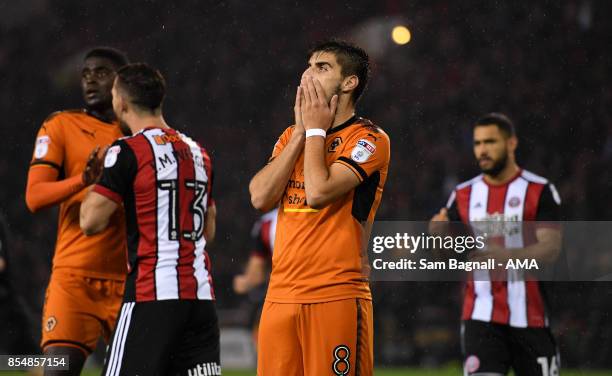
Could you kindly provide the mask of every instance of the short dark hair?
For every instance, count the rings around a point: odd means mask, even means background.
[[[85,59],[92,57],[99,57],[108,59],[114,63],[118,69],[119,68],[129,63],[129,61],[125,53],[117,49],[110,47],[95,47],[87,52],[84,58]]]
[[[356,75],[359,80],[358,85],[353,92],[353,99],[356,104],[366,88],[370,74],[370,64],[368,54],[361,48],[349,42],[337,39],[332,39],[317,43],[308,51],[308,59],[316,52],[329,52],[334,54],[341,68],[341,72],[344,77],[351,75]]]
[[[473,128],[480,127],[478,126],[496,125],[503,134],[508,138],[516,135],[515,127],[513,123],[508,116],[501,113],[492,112],[482,116],[474,123]]]
[[[132,63],[124,66],[117,71],[117,81],[120,90],[123,90],[127,95],[131,103],[148,112],[153,112],[161,107],[165,96],[166,86],[165,80],[159,71],[145,63]]]

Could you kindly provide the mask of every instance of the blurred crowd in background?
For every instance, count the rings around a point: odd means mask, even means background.
[[[159,68],[168,80],[168,95],[164,109],[167,122],[197,138],[211,153],[215,170],[214,194],[218,209],[217,241],[209,247],[221,321],[225,325],[248,325],[248,301],[232,292],[232,277],[241,271],[251,249],[250,228],[258,215],[249,204],[248,183],[253,174],[266,163],[277,137],[292,123],[295,87],[306,64],[308,47],[316,41],[334,36],[354,41],[369,51],[373,62],[372,78],[356,114],[372,119],[391,136],[392,159],[378,219],[428,220],[444,203],[454,185],[478,173],[471,149],[471,123],[485,112],[501,111],[513,118],[519,135],[518,164],[555,182],[563,199],[563,215],[565,220],[607,220],[612,210],[612,69],[612,5],[604,0],[586,0],[511,2],[503,1],[317,1],[303,2],[184,1],[178,2],[150,1],[122,7],[108,6],[106,2],[33,0],[0,3],[0,107],[2,115],[0,158],[0,210],[8,225],[11,281],[28,305],[37,326],[54,246],[57,210],[29,214],[24,202],[26,176],[36,133],[43,120],[53,111],[82,107],[78,71],[84,52],[95,45],[109,45],[125,51],[132,61],[145,61]],[[378,283],[374,283],[377,364],[433,365],[459,360],[459,317],[462,287],[457,283]],[[564,364],[612,368],[612,286],[604,283],[551,285],[553,300],[553,328],[559,339]],[[389,36],[394,25],[404,25],[412,32],[409,44],[395,45]]]

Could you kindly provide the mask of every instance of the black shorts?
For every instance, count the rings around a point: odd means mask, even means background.
[[[471,375],[483,373],[494,373],[506,375],[511,367],[516,376],[555,376],[559,375],[560,361],[555,340],[549,328],[515,328],[510,326],[473,320],[467,320],[462,323],[461,331],[464,366],[464,375]]]
[[[124,302],[121,308],[113,337],[106,354],[103,375],[122,376],[187,375],[221,375],[220,361],[219,328],[214,302],[206,300],[167,300],[137,303]]]

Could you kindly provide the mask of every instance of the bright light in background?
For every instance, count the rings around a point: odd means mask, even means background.
[[[410,42],[411,38],[411,34],[408,28],[404,26],[400,25],[399,26],[395,26],[392,30],[391,36],[393,41],[397,44],[400,45],[404,45]]]

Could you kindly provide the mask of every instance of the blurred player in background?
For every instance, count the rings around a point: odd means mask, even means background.
[[[88,194],[81,207],[81,228],[89,235],[105,230],[113,213],[125,209],[128,235],[129,273],[117,328],[107,352],[104,371],[104,375],[220,375],[219,330],[214,301],[210,265],[204,246],[214,238],[215,206],[212,196],[212,168],[211,161],[205,149],[188,137],[169,127],[163,118],[162,107],[166,86],[161,73],[145,64],[139,63],[127,65],[118,71],[113,90],[113,106],[122,127],[129,129],[133,135],[116,141],[106,152],[101,179]]]
[[[127,63],[127,57],[122,53],[112,48],[94,48],[86,54],[81,73],[81,86],[85,103],[85,109],[56,112],[48,117],[41,127],[36,138],[33,158],[29,169],[26,197],[27,206],[33,212],[60,204],[58,230],[51,277],[46,293],[43,313],[41,346],[45,354],[52,355],[65,354],[70,356],[70,371],[46,371],[47,375],[58,374],[79,375],[87,355],[92,353],[100,336],[108,340],[113,329],[121,301],[126,269],[125,225],[122,213],[116,213],[105,231],[93,237],[84,236],[79,227],[79,208],[85,193],[84,188],[92,184],[101,168],[96,158],[99,148],[107,146],[122,135],[112,109],[111,90],[116,70]]]
[[[251,319],[253,330],[253,342],[257,350],[257,338],[262,306],[264,301],[267,288],[275,238],[276,234],[276,226],[278,214],[278,209],[274,209],[260,217],[260,219],[254,224],[251,234],[254,241],[254,246],[243,274],[235,276],[233,283],[234,291],[238,294],[248,294],[249,300],[254,306],[254,311]]]
[[[370,121],[355,115],[355,106],[366,86],[369,74],[369,57],[361,48],[342,41],[328,41],[315,46],[309,53],[307,65],[296,93],[295,108],[295,124],[284,131],[275,146],[269,163],[255,175],[250,184],[251,201],[257,209],[267,211],[280,203],[272,271],[259,329],[258,374],[267,376],[284,375],[344,375],[371,375],[373,371],[373,312],[368,278],[369,272],[366,248],[370,227],[380,202],[390,156],[390,142],[385,132]]]
[[[526,376],[558,375],[560,364],[556,344],[550,329],[541,283],[536,280],[527,280],[515,271],[509,270],[505,280],[496,280],[488,270],[477,270],[466,284],[462,318],[462,339],[465,375],[486,376],[506,375],[511,367],[517,375]],[[524,221],[559,221],[560,198],[553,184],[546,179],[517,166],[515,154],[518,142],[513,123],[504,114],[492,113],[480,118],[473,126],[473,147],[475,156],[482,174],[457,186],[450,196],[446,207],[433,217],[432,221],[460,221],[465,222],[506,221],[510,223]],[[475,254],[474,261],[483,261],[490,258],[500,261],[511,259],[535,259],[541,261],[550,261],[556,258],[560,250],[560,230],[549,224],[537,225],[535,232],[536,241],[530,244],[526,241],[528,237],[520,231],[513,234],[501,234],[501,245]]]
[[[9,243],[8,228],[3,216],[0,214],[0,354],[37,354],[39,350],[30,329],[34,326],[32,315],[24,301],[14,288],[14,283],[11,279],[9,260]]]

